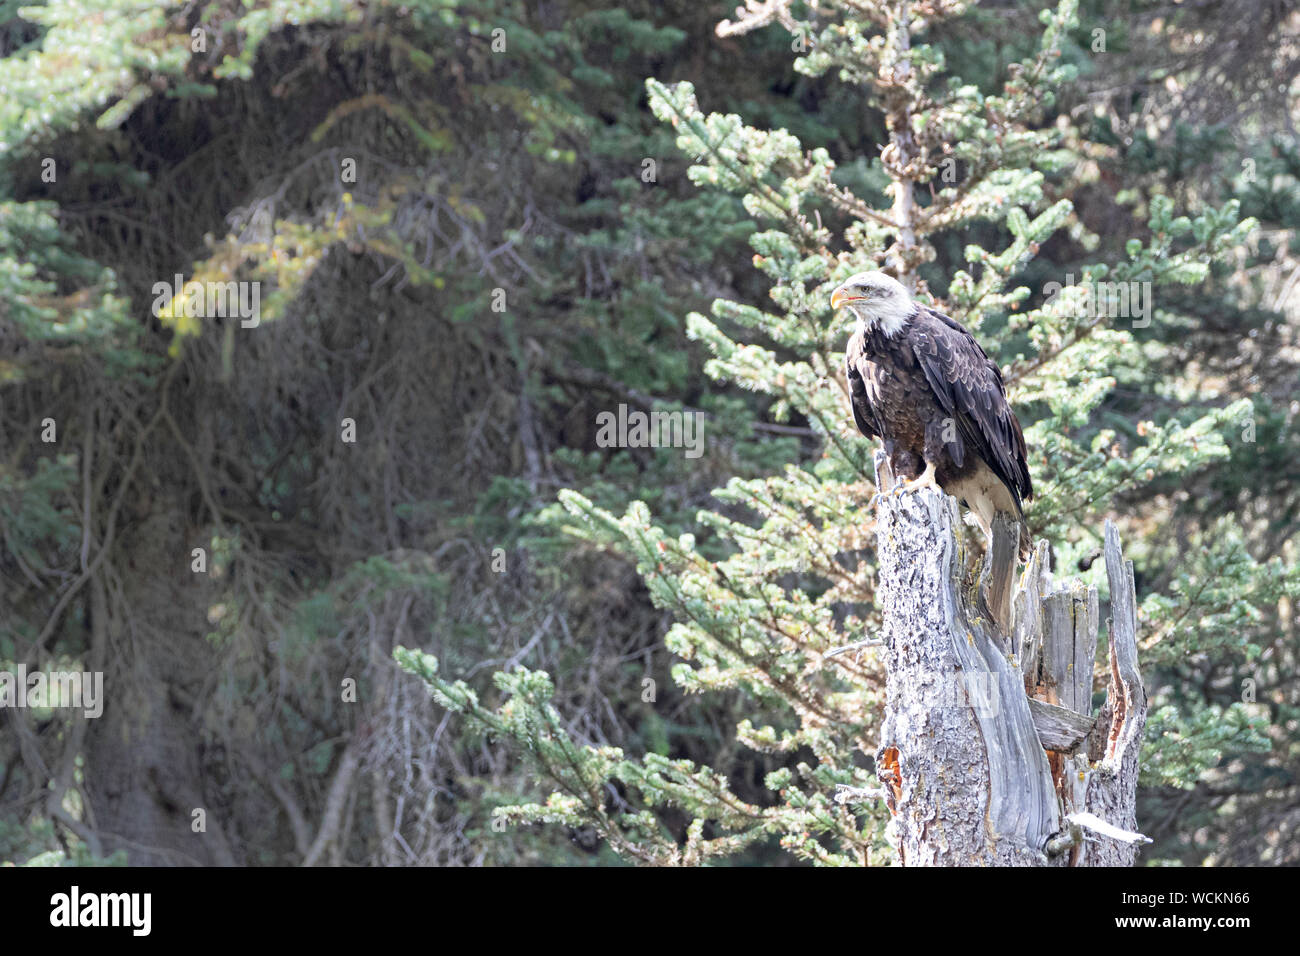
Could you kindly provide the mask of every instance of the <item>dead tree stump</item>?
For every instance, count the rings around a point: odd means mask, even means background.
[[[1048,569],[1048,543],[1040,541],[1009,602],[997,582],[1011,573],[1002,568],[969,573],[958,503],[935,489],[890,495],[891,475],[878,454],[878,586],[887,700],[876,764],[892,819],[888,833],[904,865],[1133,865],[1142,836],[1134,832],[1138,762],[1147,701],[1137,664],[1135,595],[1131,562],[1123,560],[1118,531],[1107,522],[1104,552],[1113,608],[1108,630],[1110,676],[1105,704],[1093,714],[1093,672],[1099,611],[1098,592],[1075,579],[1057,582]],[[1014,539],[993,542],[988,555],[1014,553]],[[995,522],[995,537],[1015,534],[1009,522]]]

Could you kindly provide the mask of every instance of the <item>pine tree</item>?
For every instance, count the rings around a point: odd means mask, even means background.
[[[560,701],[601,704],[601,733],[663,736],[667,725],[690,723],[693,701],[606,707],[602,686],[650,641],[657,611],[631,589],[633,570],[599,558],[547,563],[542,533],[525,556],[521,516],[563,482],[614,508],[634,482],[665,524],[687,522],[720,473],[665,450],[634,456],[588,454],[585,409],[606,402],[687,399],[701,376],[676,316],[705,304],[751,228],[737,198],[692,189],[670,133],[644,106],[643,76],[668,61],[720,76],[732,95],[800,128],[787,94],[768,92],[751,64],[711,71],[704,11],[685,1],[523,3],[519,0],[225,4],[141,8],[123,0],[72,0],[54,5],[0,4],[0,672],[45,656],[86,666],[130,628],[103,669],[119,700],[192,694],[191,721],[160,719],[152,707],[113,708],[96,724],[56,711],[57,729],[0,741],[0,861],[99,858],[126,844],[131,862],[158,861],[171,849],[212,861],[210,839],[138,811],[188,805],[189,764],[220,747],[223,767],[207,766],[230,808],[220,824],[241,863],[324,859],[393,863],[572,861],[586,855],[558,830],[485,845],[475,838],[479,801],[526,790],[530,779],[462,726],[441,734],[418,681],[396,682],[388,644],[358,659],[358,646],[431,632],[450,669],[522,653],[558,674],[579,668],[602,676]],[[258,279],[264,294],[258,328],[163,309],[155,320],[153,283],[183,277]],[[343,457],[334,412],[362,381],[373,428]],[[356,674],[358,709],[306,675]],[[706,396],[701,404],[723,421],[754,417],[735,396]],[[593,664],[581,644],[594,630],[612,651]],[[758,473],[742,440],[726,473]],[[326,812],[344,792],[356,820]],[[191,565],[193,548],[206,548],[205,573]],[[659,159],[658,178],[644,177],[647,156]],[[357,767],[386,767],[379,785]]]
[[[428,682],[437,700],[492,733],[512,738],[556,790],[548,802],[498,810],[506,820],[594,827],[620,855],[643,862],[696,864],[772,838],[798,858],[828,864],[888,862],[882,810],[838,801],[837,788],[871,788],[875,779],[869,765],[882,702],[882,675],[870,656],[834,652],[870,634],[874,627],[870,446],[853,432],[839,369],[845,328],[828,309],[829,290],[855,271],[886,266],[928,301],[965,323],[1005,368],[1011,397],[1026,428],[1037,497],[1028,515],[1035,533],[1052,541],[1058,567],[1088,565],[1108,505],[1127,488],[1197,472],[1231,456],[1230,438],[1248,403],[1206,409],[1189,421],[1142,422],[1127,436],[1096,424],[1096,409],[1118,383],[1141,378],[1152,366],[1137,333],[1145,319],[1133,308],[1115,314],[1114,291],[1197,284],[1248,240],[1254,222],[1239,219],[1236,202],[1179,216],[1165,195],[1149,196],[1146,234],[1128,241],[1122,261],[1089,263],[1071,283],[1035,293],[1016,279],[1055,233],[1085,236],[1066,194],[1085,145],[1064,119],[1042,122],[1087,49],[1074,43],[1075,2],[1045,12],[1037,53],[1008,67],[999,89],[986,90],[946,74],[943,47],[926,41],[934,25],[962,12],[962,6],[899,2],[822,4],[815,20],[780,2],[718,32],[740,33],[775,20],[790,33],[798,71],[814,76],[833,73],[883,116],[890,136],[879,157],[838,168],[826,148],[806,146],[787,131],[748,127],[739,116],[704,113],[690,85],[647,82],[652,108],[675,129],[696,185],[739,195],[761,229],[751,237],[755,265],[771,282],[768,310],[725,300],[687,319],[688,332],[710,349],[709,375],[769,395],[775,419],[805,418],[823,439],[821,457],[759,480],[734,480],[716,492],[720,507],[699,513],[700,535],[670,536],[637,501],[620,517],[571,492],[561,494],[571,534],[634,559],[654,600],[677,620],[667,635],[674,681],[693,694],[740,692],[755,714],[735,728],[738,744],[785,760],[766,780],[772,799],[760,805],[736,799],[724,768],[585,745],[563,729],[547,675],[521,670],[496,675],[509,700],[494,711],[462,683],[444,677],[431,656],[399,649],[398,661]],[[1144,778],[1193,782],[1228,744],[1258,747],[1260,727],[1241,709],[1188,711],[1158,698],[1143,760]],[[1159,656],[1199,652],[1225,628],[1187,633],[1198,600],[1180,588],[1143,601],[1138,631]],[[1214,606],[1244,615],[1262,587],[1294,590],[1296,577],[1233,550],[1233,575],[1217,579]],[[953,237],[990,236],[961,248],[962,263],[945,261]],[[1120,522],[1142,539],[1151,518],[1128,514]],[[1084,581],[1105,585],[1092,568]]]

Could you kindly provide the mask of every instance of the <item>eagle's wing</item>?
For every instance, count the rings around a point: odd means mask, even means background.
[[[1026,448],[1021,427],[1008,403],[1000,370],[966,329],[954,320],[932,309],[921,308],[907,329],[915,354],[929,384],[945,411],[954,418],[960,436],[968,449],[977,454],[1022,501],[1032,497],[1032,487],[1026,460]]]
[[[849,385],[851,406],[854,420],[860,432],[868,438],[881,434],[876,426],[876,418],[858,362],[863,352],[862,336],[860,330],[852,335],[846,349],[845,359],[846,377]]]

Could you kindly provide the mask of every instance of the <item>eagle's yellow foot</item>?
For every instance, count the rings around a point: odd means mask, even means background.
[[[920,476],[897,487],[894,492],[898,494],[915,492],[927,488],[938,489],[935,474],[935,464],[927,463],[926,468]]]

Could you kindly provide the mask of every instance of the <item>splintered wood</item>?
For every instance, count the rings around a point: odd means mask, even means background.
[[[1124,560],[1117,529],[1107,522],[1104,549],[1112,612],[1107,629],[1109,683],[1104,707],[1093,709],[1093,679],[1100,611],[1098,592],[1073,579],[1056,582],[1049,569],[1048,543],[1040,541],[1008,600],[1005,568],[986,569],[972,581],[968,573],[958,502],[934,489],[891,495],[891,476],[880,470],[878,457],[878,582],[887,701],[876,759],[892,819],[888,833],[904,865],[1132,865],[1144,837],[1136,833],[1135,802],[1139,754],[1147,700],[1137,665],[1136,603],[1131,562]],[[1005,560],[1008,542],[994,540],[984,560]],[[1007,523],[994,523],[995,536],[1015,533]]]

